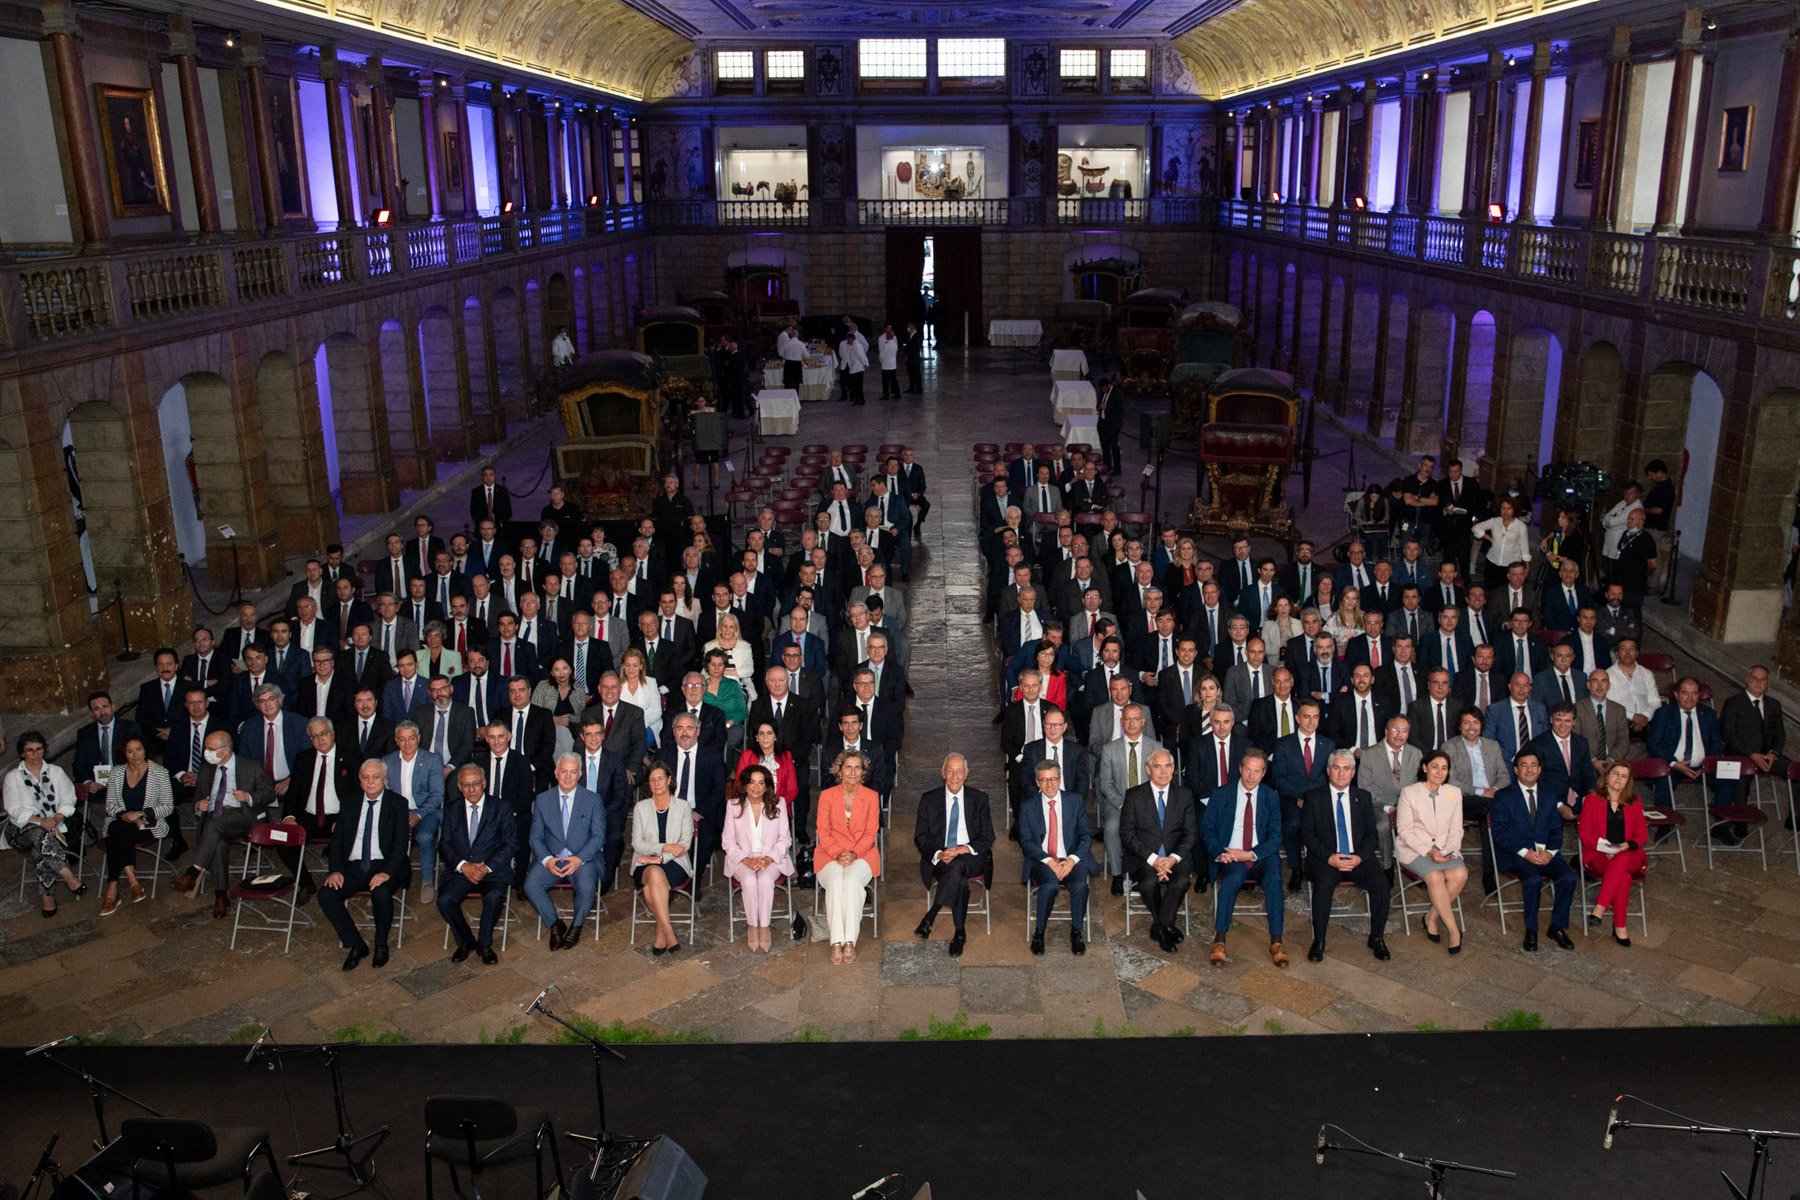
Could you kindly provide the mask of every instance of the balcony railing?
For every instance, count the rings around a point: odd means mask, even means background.
[[[644,213],[646,226],[658,229],[688,229],[749,226],[760,228],[801,227],[811,222],[811,206],[808,200],[781,201],[765,199],[733,200],[696,200],[654,201],[646,203]]]
[[[1008,221],[1008,199],[930,200],[903,199],[857,200],[857,224],[867,226],[913,225],[918,226],[968,225],[1005,225]]]
[[[0,266],[0,348],[20,349],[89,334],[137,326],[411,274],[435,272],[540,247],[551,247],[643,227],[636,207],[609,210],[591,209],[282,236],[250,240],[123,250],[111,256],[45,257]]]
[[[1686,238],[1653,237],[1581,229],[1481,221],[1446,216],[1269,205],[1233,200],[1217,203],[1218,226],[1338,245],[1426,264],[1507,276],[1552,286],[1800,329],[1800,247]]]

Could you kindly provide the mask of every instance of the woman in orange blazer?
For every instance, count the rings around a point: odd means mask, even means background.
[[[1630,765],[1618,762],[1608,770],[1599,792],[1585,797],[1578,824],[1583,868],[1602,880],[1590,921],[1597,924],[1611,909],[1615,939],[1622,947],[1631,945],[1627,933],[1630,889],[1635,879],[1640,879],[1647,866],[1648,825],[1642,800],[1633,792]],[[1602,840],[1609,844],[1607,851],[1600,848]]]
[[[743,773],[749,766],[760,765],[767,769],[773,778],[775,793],[792,809],[798,794],[798,778],[791,752],[781,746],[778,728],[772,720],[765,718],[754,723],[745,745],[738,758],[732,778],[740,781]]]
[[[816,811],[815,873],[818,886],[825,891],[827,921],[834,964],[854,962],[866,891],[882,869],[876,842],[879,836],[880,802],[877,793],[862,784],[870,768],[870,759],[862,751],[841,752],[830,769],[839,782],[819,794]]]

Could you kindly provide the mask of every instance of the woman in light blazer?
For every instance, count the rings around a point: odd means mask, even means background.
[[[853,963],[867,888],[882,871],[878,848],[880,805],[878,794],[862,784],[870,768],[870,759],[863,751],[841,751],[830,770],[838,782],[819,793],[816,808],[815,874],[818,886],[825,890],[827,920],[834,964]]]
[[[1441,749],[1426,754],[1421,763],[1421,781],[1407,786],[1399,793],[1396,816],[1396,857],[1404,869],[1425,882],[1433,910],[1425,916],[1426,936],[1436,944],[1443,935],[1433,924],[1434,918],[1450,934],[1449,954],[1460,953],[1463,938],[1452,905],[1467,882],[1468,872],[1461,854],[1463,815],[1461,790],[1449,783],[1450,757]]]
[[[777,791],[774,777],[765,765],[754,763],[744,767],[738,777],[740,797],[728,806],[721,840],[726,856],[726,873],[742,888],[750,950],[772,951],[771,919],[775,889],[781,877],[794,875],[787,803]]]
[[[427,680],[440,677],[453,678],[464,670],[460,653],[445,645],[446,631],[444,624],[438,620],[427,623],[423,633],[425,645],[419,652],[419,671]]]
[[[654,957],[680,950],[669,915],[669,893],[689,882],[693,868],[690,853],[693,841],[695,820],[691,805],[674,794],[674,781],[669,769],[658,762],[650,767],[646,778],[649,794],[635,805],[632,821],[632,875],[656,921],[656,933],[652,947]]]
[[[164,839],[168,833],[167,819],[174,807],[170,775],[163,765],[149,760],[146,743],[140,735],[125,737],[121,747],[123,763],[111,772],[105,794],[105,888],[100,916],[112,915],[119,906],[119,877],[125,875],[134,904],[147,898],[135,872],[135,859],[139,843]]]
[[[4,802],[7,843],[30,858],[40,891],[42,914],[46,919],[57,914],[54,889],[59,877],[76,897],[87,890],[68,866],[67,819],[76,812],[76,792],[71,779],[60,767],[47,762],[47,742],[41,732],[28,729],[18,740],[19,763],[6,775],[0,789]]]

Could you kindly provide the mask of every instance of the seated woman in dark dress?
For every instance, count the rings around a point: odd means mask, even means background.
[[[162,765],[149,760],[146,744],[140,736],[127,737],[121,745],[123,764],[114,768],[107,782],[105,804],[108,821],[105,830],[105,890],[100,916],[112,915],[120,907],[119,878],[124,874],[134,903],[143,901],[147,895],[137,878],[134,864],[139,843],[160,840],[168,835],[167,820],[173,808],[173,793],[169,773]]]

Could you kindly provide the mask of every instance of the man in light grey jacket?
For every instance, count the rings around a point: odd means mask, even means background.
[[[1148,780],[1149,756],[1163,747],[1145,728],[1148,713],[1143,705],[1132,703],[1124,706],[1121,719],[1122,736],[1104,745],[1098,756],[1095,777],[1098,813],[1106,849],[1106,869],[1111,878],[1113,895],[1123,895],[1125,883],[1125,870],[1120,828],[1126,791]]]

